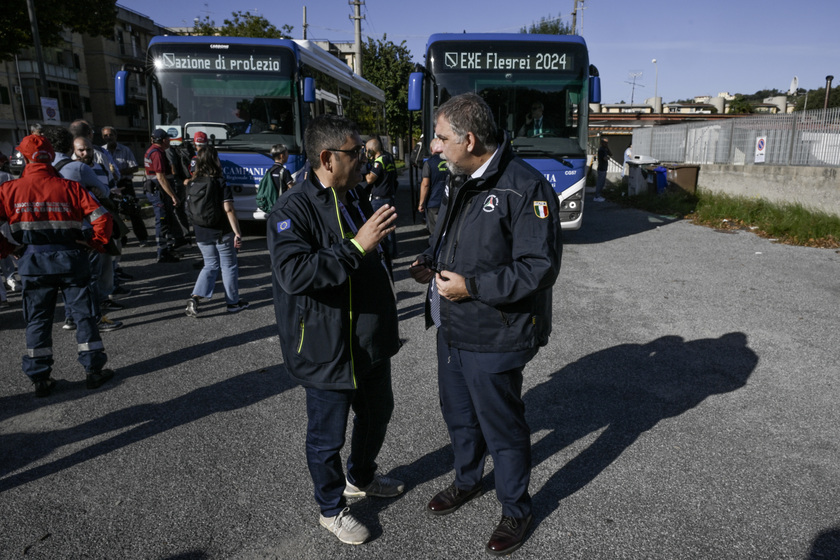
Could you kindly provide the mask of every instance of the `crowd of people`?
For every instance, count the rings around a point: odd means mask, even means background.
[[[101,128],[102,147],[93,143],[94,130],[85,120],[75,120],[69,127],[33,125],[17,149],[27,161],[19,179],[0,171],[0,307],[9,307],[9,295],[20,292],[28,346],[21,367],[34,385],[36,397],[47,397],[56,385],[52,377],[52,318],[61,297],[65,319],[61,329],[76,332],[80,362],[85,370],[89,388],[97,388],[114,374],[103,367],[107,360],[100,334],[122,328],[124,322],[110,319],[108,313],[126,309],[120,297],[132,294],[126,283],[135,278],[120,265],[122,249],[132,231],[140,246],[149,246],[149,238],[132,178],[140,168],[131,149],[117,141],[117,130],[111,126]],[[241,236],[230,191],[224,181],[217,152],[200,144],[192,166],[183,153],[170,148],[168,133],[155,129],[144,162],[144,191],[155,212],[155,235],[158,263],[178,262],[178,248],[191,243],[193,230],[205,263],[186,308],[186,315],[197,317],[196,301],[211,297],[218,272],[222,271],[228,312],[237,313],[249,305],[239,298],[236,252],[241,246]],[[225,216],[225,223],[205,224],[185,212],[186,188],[207,178],[219,216]],[[180,176],[173,170],[179,165]]]
[[[431,497],[426,509],[434,516],[451,514],[485,491],[481,483],[487,455],[492,456],[501,518],[486,544],[487,553],[502,557],[522,546],[533,520],[529,487],[531,464],[530,432],[522,400],[523,370],[551,334],[552,287],[559,273],[562,249],[558,198],[544,176],[513,153],[507,133],[497,128],[491,109],[477,94],[453,96],[435,111],[434,155],[424,176],[420,209],[431,215],[429,246],[407,269],[414,280],[426,286],[426,326],[436,331],[439,402],[454,451],[454,481]],[[308,422],[304,448],[321,525],[343,543],[359,545],[371,538],[370,529],[352,513],[348,497],[394,498],[406,491],[404,482],[378,472],[377,457],[384,443],[395,402],[391,382],[391,360],[401,349],[394,282],[396,173],[393,159],[375,137],[364,144],[356,124],[341,116],[325,115],[310,120],[303,136],[309,170],[295,184],[282,168],[273,170],[283,191],[267,214],[267,238],[275,313],[285,371],[305,389]],[[27,349],[22,368],[34,383],[37,398],[52,392],[52,325],[58,292],[63,293],[69,323],[74,323],[88,388],[96,388],[112,377],[99,332],[107,329],[102,310],[112,308],[119,274],[119,243],[126,238],[114,199],[133,195],[119,186],[120,174],[139,169],[135,161],[119,147],[113,127],[103,128],[104,149],[90,144],[91,128],[80,124],[67,131],[44,130],[26,137],[18,148],[29,162],[20,179],[5,182],[0,190],[0,222],[9,222],[11,239],[0,238],[0,255],[15,251],[23,292]],[[211,296],[220,271],[228,312],[237,312],[249,306],[239,297],[236,252],[241,245],[241,233],[216,150],[197,134],[193,142],[198,150],[188,158],[169,159],[170,135],[158,128],[144,157],[146,196],[154,208],[158,263],[177,262],[179,249],[193,234],[205,262],[186,306],[186,315],[198,318],[200,301]],[[340,458],[352,412],[353,419],[346,463]],[[271,152],[280,168],[285,161],[285,146]],[[186,160],[182,176],[172,168]],[[144,230],[134,229],[139,241],[145,241]]]

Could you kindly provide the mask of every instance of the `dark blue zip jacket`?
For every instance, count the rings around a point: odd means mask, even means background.
[[[450,270],[464,275],[471,298],[455,303],[441,297],[441,327],[445,340],[453,347],[476,352],[502,352],[534,349],[546,344],[551,330],[552,290],[561,265],[562,239],[558,199],[548,181],[535,169],[514,155],[506,134],[481,178],[453,177],[441,210],[442,220],[422,257],[435,263],[440,270]],[[427,295],[426,310],[427,327],[432,325]]]
[[[355,389],[357,376],[363,376],[375,364],[396,354],[400,347],[397,312],[389,277],[376,250],[364,256],[351,240],[353,233],[342,220],[335,191],[322,187],[314,173],[310,173],[310,178],[281,196],[268,217],[267,239],[271,260],[275,312],[284,363],[291,376],[304,386],[332,390]],[[366,218],[374,213],[364,196],[358,203]],[[347,194],[358,199],[362,190],[357,188]]]

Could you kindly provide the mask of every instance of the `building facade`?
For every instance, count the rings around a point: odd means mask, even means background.
[[[82,118],[91,123],[95,131],[95,142],[101,144],[100,129],[104,126],[114,126],[118,131],[120,142],[129,146],[139,158],[148,144],[148,122],[145,77],[141,74],[131,74],[129,105],[117,108],[114,102],[114,77],[124,64],[143,66],[147,46],[153,36],[171,33],[169,29],[157,25],[147,16],[117,5],[117,16],[113,34],[102,37],[92,37],[64,31],[61,46],[42,49],[47,83],[48,98],[54,100],[42,106],[41,101],[39,71],[34,48],[24,50],[13,60],[0,63],[0,152],[9,155],[20,140],[29,133],[29,127],[34,123],[68,126],[74,120]]]

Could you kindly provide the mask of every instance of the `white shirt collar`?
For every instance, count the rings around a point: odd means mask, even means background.
[[[485,172],[489,166],[499,148],[498,145],[496,149],[488,160],[469,177],[472,178],[477,178],[482,177]]]

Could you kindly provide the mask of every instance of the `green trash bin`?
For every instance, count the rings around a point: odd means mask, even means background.
[[[672,191],[681,191],[690,194],[695,194],[696,192],[698,177],[700,166],[692,164],[662,164],[667,170],[667,176],[668,190]]]

